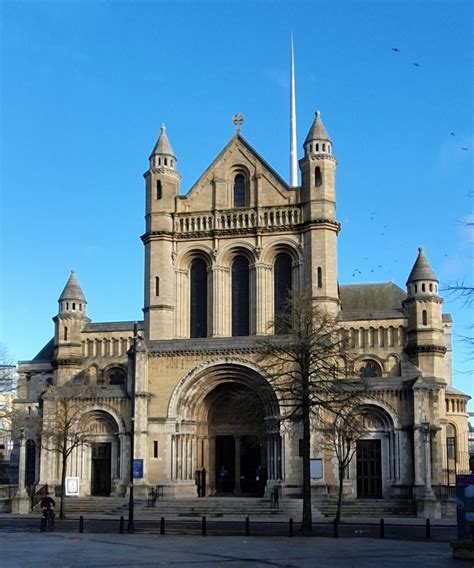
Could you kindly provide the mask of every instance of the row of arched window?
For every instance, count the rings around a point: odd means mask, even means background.
[[[244,175],[240,173],[234,177],[233,188],[233,207],[239,208],[242,207],[247,207],[249,204],[249,197],[248,184]],[[322,176],[320,167],[318,165],[315,169],[315,186],[319,188],[322,184]],[[162,199],[163,194],[162,189],[162,182],[157,179],[156,186],[156,199],[158,200]]]
[[[249,260],[244,255],[239,255],[234,258],[231,267],[231,300],[232,336],[245,336],[250,334],[250,323],[251,289]],[[198,258],[192,261],[190,272],[190,336],[195,338],[208,336],[208,279],[206,262],[202,259]],[[285,307],[285,302],[292,288],[292,259],[288,254],[282,253],[276,256],[274,267],[274,294],[275,320],[281,314]]]

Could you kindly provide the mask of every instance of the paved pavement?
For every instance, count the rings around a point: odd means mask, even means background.
[[[392,568],[407,567],[428,568],[471,567],[473,562],[453,561],[449,544],[384,540],[360,538],[335,539],[323,538],[219,537],[128,535],[41,533],[2,533],[0,535],[0,568],[92,568],[131,568],[167,566],[185,568],[316,568],[372,568],[377,567]]]

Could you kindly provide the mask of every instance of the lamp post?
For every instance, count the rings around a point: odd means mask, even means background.
[[[430,433],[431,427],[429,422],[425,419],[421,425],[421,431],[423,435],[424,457],[424,498],[433,499],[434,495],[432,488],[431,481],[431,466],[430,443]]]
[[[137,323],[134,324],[132,351],[132,365],[131,388],[131,413],[130,436],[130,464],[129,479],[130,477],[129,486],[129,507],[128,524],[127,528],[128,532],[134,532],[134,455],[135,419],[135,404],[136,362],[137,332]]]

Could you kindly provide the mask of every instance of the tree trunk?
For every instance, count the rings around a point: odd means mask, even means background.
[[[308,380],[303,380],[302,420],[303,424],[303,488],[303,511],[301,527],[301,531],[308,533],[312,532],[312,515],[311,488],[310,469],[311,465],[310,460],[310,444],[311,440],[310,417],[309,390]]]
[[[341,516],[342,501],[343,495],[343,484],[345,467],[339,466],[339,483],[338,498],[336,514],[335,518],[339,523]]]
[[[66,481],[67,457],[66,452],[62,452],[62,459],[61,482],[61,491],[60,510],[59,514],[60,518],[65,518],[65,489]]]

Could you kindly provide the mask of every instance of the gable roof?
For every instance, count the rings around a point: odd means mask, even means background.
[[[385,282],[381,283],[372,283],[340,285],[340,296],[343,312],[354,312],[386,310],[401,310],[403,301],[406,297],[405,292],[393,282]]]
[[[32,362],[46,361],[50,361],[53,357],[54,349],[54,338],[52,338],[38,353],[32,360]]]

